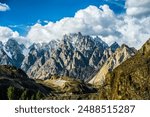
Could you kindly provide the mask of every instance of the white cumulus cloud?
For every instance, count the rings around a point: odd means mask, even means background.
[[[48,42],[53,39],[61,39],[64,34],[74,33],[81,32],[84,34],[93,35],[100,35],[98,34],[104,35],[108,35],[108,32],[112,34],[113,34],[115,29],[114,28],[116,17],[113,11],[106,5],[102,6],[99,7],[101,8],[99,8],[95,6],[90,6],[85,9],[82,9],[76,12],[74,17],[68,17],[64,18],[59,21],[55,22],[57,23],[50,22],[47,24],[42,26],[41,24],[37,23],[33,26],[31,28],[27,36],[32,42]]]
[[[149,31],[150,23],[150,17],[140,19],[140,20],[136,18],[132,17],[125,16],[119,20],[120,24],[119,22],[116,26],[116,29],[121,35],[117,37],[116,36],[116,41],[121,42],[119,43],[124,43],[130,46],[136,47],[138,49],[145,43],[148,38],[150,38],[150,29]]]
[[[0,26],[0,41],[4,43],[8,41],[8,39],[11,39],[12,38],[18,41],[18,43],[22,44],[22,43],[26,45],[28,47],[30,44],[29,40],[24,37],[20,36],[18,32],[16,31],[14,31],[7,27]]]
[[[50,40],[57,39],[61,39],[64,34],[75,33],[80,32],[85,35],[97,35],[99,36],[105,41],[109,44],[111,44],[115,41],[121,44],[124,43],[130,46],[137,47],[135,48],[140,48],[143,43],[150,37],[150,29],[149,31],[150,23],[150,18],[149,16],[138,19],[137,17],[130,16],[129,14],[117,15],[110,9],[108,5],[105,5],[98,7],[90,5],[90,6],[84,9],[82,9],[76,12],[74,17],[68,17],[64,18],[59,21],[55,22],[56,23],[52,22],[51,21],[44,25],[42,25],[39,23],[37,23],[31,27],[30,31],[28,33],[27,38],[29,38],[31,42],[40,43],[45,42],[49,42]],[[127,6],[130,7],[129,1],[132,2],[135,0],[127,0]],[[143,4],[147,3],[146,0]]]
[[[150,15],[150,0],[127,0],[126,2],[127,14],[131,16],[142,17]]]
[[[0,26],[0,41],[5,42],[10,38],[15,38],[19,36],[19,33],[15,31],[14,33],[10,28],[6,27],[4,27]]]
[[[0,11],[6,11],[10,9],[8,5],[6,4],[0,3]]]

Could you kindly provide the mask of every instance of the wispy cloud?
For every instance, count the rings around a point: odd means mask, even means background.
[[[24,24],[21,24],[17,25],[8,25],[8,27],[13,28],[24,28],[28,27],[28,26]]]
[[[8,5],[4,3],[0,3],[0,11],[6,11],[10,9]]]
[[[110,4],[113,4],[120,7],[124,8],[124,4],[121,3],[126,1],[124,0],[102,0]]]

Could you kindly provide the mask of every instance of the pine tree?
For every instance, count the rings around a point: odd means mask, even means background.
[[[25,90],[22,94],[20,98],[22,100],[26,100],[28,96],[27,93],[29,91]]]
[[[43,96],[41,92],[39,90],[36,94],[36,100],[40,100]]]
[[[7,96],[9,100],[14,100],[15,98],[15,88],[11,86],[7,89]]]
[[[31,100],[35,100],[35,96],[34,93],[31,97]]]

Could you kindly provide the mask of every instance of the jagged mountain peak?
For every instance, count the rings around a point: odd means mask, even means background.
[[[80,32],[76,33],[74,33],[66,34],[64,35],[62,40],[64,40],[62,41],[66,40],[73,44],[73,46],[79,46],[77,45],[81,43],[87,46],[89,43],[94,43],[96,47],[97,46],[103,46],[105,48],[109,47],[108,46],[108,44],[103,41],[99,36],[94,36],[84,35]]]
[[[20,67],[24,58],[23,51],[25,48],[25,46],[19,44],[15,39],[12,38],[8,40],[3,48],[3,49],[12,60],[13,61],[13,65],[17,67]]]
[[[73,43],[77,40],[80,39],[82,39],[84,36],[80,33],[82,32],[77,32],[79,33],[75,33],[65,34],[62,39],[63,40],[67,40]]]
[[[119,45],[115,40],[115,42],[110,45],[113,46],[117,46],[115,45],[119,46]]]
[[[41,43],[34,43],[28,48],[31,50],[39,50],[41,47]]]
[[[54,74],[63,75],[67,75],[71,77],[80,78],[84,80],[85,79],[93,72],[90,71],[92,71],[98,67],[98,64],[102,57],[103,53],[103,51],[109,46],[98,37],[94,38],[90,36],[86,35],[82,35],[81,33],[73,33],[75,34],[70,34],[64,35],[63,39],[58,42],[57,44],[57,48],[55,48],[53,52],[50,52],[49,59],[48,57],[44,64],[40,64],[41,58],[35,56],[34,60],[35,60],[30,68],[33,66],[38,66],[36,67],[37,68],[33,67],[35,69],[30,69],[31,73],[28,72],[31,77],[36,78],[44,79],[44,78]]]
[[[11,38],[7,40],[9,41],[6,42],[6,44],[18,45],[18,43],[15,39]]]
[[[42,42],[41,49],[48,51],[55,50],[58,46],[59,41],[57,40],[52,40],[48,43],[43,43]]]
[[[114,42],[110,47],[113,52],[115,52],[117,48],[119,48],[120,47],[118,43],[116,42]]]
[[[131,47],[127,46],[129,45],[123,44],[122,43],[121,47],[116,50],[117,51],[119,52],[122,51],[127,55],[128,54],[129,56],[129,54],[133,56],[137,51],[135,48]]]
[[[108,44],[103,41],[99,36],[94,36],[93,39],[95,42],[96,43],[102,44],[104,46],[102,47],[108,48]]]
[[[5,45],[6,51],[11,53],[11,54],[15,51],[17,51],[17,53],[22,53],[22,49],[26,47],[21,44],[21,45],[14,39],[12,38],[8,40]]]
[[[79,33],[70,33],[69,36],[74,37],[78,37],[78,38],[83,36],[81,32],[77,32]]]
[[[122,43],[121,48],[129,48],[129,46],[125,44],[123,44]]]

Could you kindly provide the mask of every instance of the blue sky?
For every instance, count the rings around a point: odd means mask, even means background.
[[[124,13],[125,9],[124,10],[124,5],[125,1],[123,0],[0,0],[1,3],[6,3],[10,8],[11,9],[5,12],[0,12],[0,25],[3,26],[9,26],[13,29],[16,30],[23,35],[25,34],[24,29],[28,27],[25,26],[30,26],[34,24],[39,20],[43,21],[46,20],[55,22],[65,17],[73,17],[76,11],[83,9],[89,6],[90,5],[94,5],[98,7],[101,5],[106,4],[108,4],[113,11],[117,14]]]

